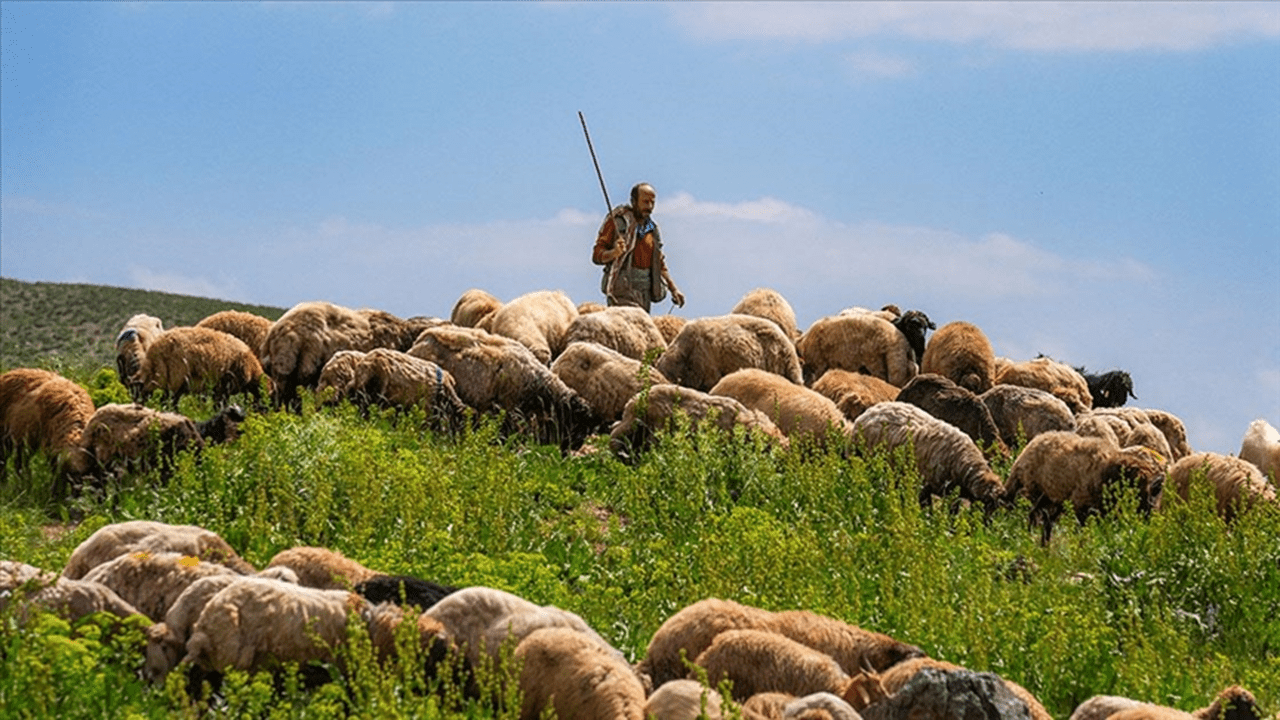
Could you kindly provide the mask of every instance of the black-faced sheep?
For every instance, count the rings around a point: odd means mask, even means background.
[[[897,395],[896,401],[909,403],[921,408],[930,414],[957,427],[982,447],[989,457],[995,458],[1006,457],[1009,451],[1003,440],[987,406],[973,391],[957,384],[947,377],[933,373],[923,372],[910,380]]]
[[[707,648],[696,657],[695,664],[706,672],[708,682],[715,687],[725,680],[732,682],[731,694],[739,703],[758,693],[779,692],[800,696],[821,692],[841,693],[850,679],[836,659],[827,654],[777,633],[753,629],[732,629],[717,634]]]
[[[1003,493],[1003,484],[999,476],[990,467],[982,452],[970,437],[954,425],[938,419],[914,405],[895,401],[876,405],[864,412],[854,423],[854,436],[868,450],[885,449],[892,451],[902,447],[911,447],[916,469],[921,478],[920,501],[925,505],[934,497],[946,497],[955,490],[961,499],[982,502],[989,511],[999,504]]]
[[[1187,499],[1190,495],[1192,486],[1196,483],[1206,483],[1215,498],[1217,513],[1227,522],[1233,521],[1239,514],[1260,503],[1275,505],[1277,500],[1276,490],[1254,464],[1240,458],[1209,452],[1197,452],[1179,460],[1169,469],[1167,482],[1179,498]]]
[[[1051,393],[1064,401],[1074,414],[1078,414],[1092,408],[1092,397],[1087,383],[1082,375],[1070,366],[1047,357],[1039,357],[1030,361],[999,363],[994,383],[1037,388]]]
[[[285,567],[296,573],[298,584],[319,589],[340,590],[351,590],[357,585],[383,574],[369,568],[358,562],[327,548],[307,546],[298,546],[280,551],[270,559],[266,568]]]
[[[638,307],[626,306],[615,306],[587,314],[581,314],[572,321],[565,333],[564,344],[566,348],[574,342],[593,342],[609,348],[627,357],[638,361],[651,360],[667,348],[667,342],[649,313]]]
[[[1273,482],[1280,482],[1280,433],[1264,419],[1259,418],[1254,420],[1249,426],[1242,440],[1239,457],[1255,465]]]
[[[1048,545],[1054,524],[1061,513],[1065,502],[1070,501],[1081,524],[1091,515],[1106,513],[1115,501],[1115,492],[1127,487],[1136,489],[1140,510],[1147,513],[1158,506],[1165,476],[1165,461],[1146,448],[1139,447],[1122,449],[1102,438],[1080,436],[1072,432],[1052,431],[1038,435],[1026,445],[1012,466],[1006,484],[1006,499],[1011,501],[1020,496],[1026,496],[1032,504],[1030,523],[1042,526],[1041,542]]]
[[[832,434],[838,437],[840,442],[851,437],[853,426],[831,399],[807,387],[796,384],[777,374],[754,368],[746,368],[727,374],[711,388],[710,394],[734,398],[748,408],[765,413],[793,444],[803,437],[821,448],[826,446]]]
[[[1131,376],[1127,372],[1120,370],[1113,370],[1102,373],[1090,373],[1083,367],[1074,368],[1085,380],[1091,395],[1093,408],[1114,408],[1124,406],[1129,398],[1138,399],[1133,392],[1133,384]]]
[[[892,401],[898,397],[900,389],[884,380],[866,374],[834,368],[826,372],[811,385],[812,389],[831,399],[849,420],[854,420],[868,408],[878,403]]]
[[[159,389],[175,409],[184,393],[210,393],[216,403],[223,404],[234,394],[246,393],[255,398],[260,397],[260,382],[264,372],[256,353],[240,339],[223,332],[207,328],[181,327],[168,330],[152,343],[138,371],[130,379],[130,387],[138,390],[133,399],[140,403]]]
[[[757,288],[745,294],[730,311],[731,314],[744,314],[764,318],[775,322],[793,342],[800,337],[795,313],[789,302],[777,291],[767,288]]]
[[[652,316],[655,324],[658,328],[668,346],[672,343],[679,333],[688,322],[686,318],[668,313]]]
[[[756,432],[783,448],[789,447],[789,441],[765,413],[748,408],[734,398],[716,396],[674,384],[659,384],[631,398],[624,407],[621,420],[613,426],[610,435],[610,449],[620,457],[633,459],[653,442],[657,433],[678,427],[680,414],[686,418],[692,429],[707,425],[729,433],[738,426],[749,432]]]
[[[424,330],[408,354],[439,364],[455,378],[459,396],[468,405],[480,411],[507,411],[509,420],[524,419],[534,424],[540,441],[547,442],[559,440],[562,447],[576,448],[601,422],[589,403],[560,379],[525,346],[514,340],[473,328],[442,326]]]
[[[667,379],[657,370],[606,346],[594,342],[574,341],[551,364],[551,371],[590,404],[596,414],[603,421],[613,422],[621,418],[627,402],[638,393],[652,385],[668,383]],[[641,308],[616,308],[636,310],[647,316]]]
[[[325,365],[317,384],[317,392],[328,401],[350,400],[362,408],[372,405],[383,407],[422,407],[443,427],[455,428],[460,426],[467,412],[467,405],[458,397],[455,378],[435,363],[394,349],[376,348],[366,353],[353,350],[338,351]]]
[[[309,301],[295,305],[273,324],[263,344],[262,365],[273,381],[277,400],[284,404],[295,405],[299,387],[314,388],[325,364],[338,350],[356,350],[367,352],[379,347],[407,351],[425,328],[447,323],[439,319],[418,317],[403,319],[383,311],[367,309],[354,310],[322,301]]]
[[[564,349],[566,333],[570,325],[578,316],[577,308],[564,292],[543,290],[524,294],[504,304],[488,318],[486,329],[495,334],[513,339],[528,347],[539,361],[547,366]]]
[[[990,389],[994,383],[995,361],[994,351],[989,340],[980,328],[969,322],[955,321],[943,325],[929,339],[921,363],[920,372],[942,375],[960,386],[980,395]]]
[[[485,318],[504,305],[499,298],[482,289],[473,288],[464,292],[456,302],[452,309],[450,319],[453,324],[463,327],[478,327]]]
[[[873,375],[900,388],[918,372],[913,350],[907,338],[892,322],[872,313],[863,312],[824,317],[814,322],[796,342],[796,348],[803,362],[805,382],[811,383],[832,368],[836,368]]]
[[[743,368],[756,368],[777,374],[798,385],[803,383],[800,361],[794,344],[774,322],[755,316],[730,315],[697,319],[686,323],[655,365],[663,375],[675,383],[701,391],[708,391],[726,375]]]
[[[259,315],[243,311],[233,310],[225,310],[210,315],[200,320],[196,326],[220,331],[241,339],[255,354],[260,356],[263,343],[272,325],[273,321]]]
[[[115,558],[92,569],[83,577],[85,581],[100,583],[112,589],[124,600],[155,622],[163,621],[168,610],[187,587],[200,578],[218,574],[239,575],[224,565],[202,561],[193,556],[170,552],[135,551]]]
[[[18,615],[20,621],[31,609],[39,609],[53,613],[71,622],[96,612],[107,612],[122,618],[137,614],[137,610],[111,589],[100,583],[62,577],[54,573],[15,561],[0,561],[0,613],[6,609],[11,598],[18,597],[22,603]]]
[[[995,385],[979,396],[990,412],[1005,445],[1010,448],[1015,448],[1045,431],[1075,431],[1076,419],[1069,406],[1063,401],[1048,391],[1015,385]]]
[[[655,632],[637,669],[651,677],[654,687],[688,675],[681,653],[691,662],[704,652],[720,633],[736,629],[756,629],[780,634],[831,656],[847,674],[859,673],[866,668],[883,670],[906,659],[924,655],[919,648],[883,634],[863,629],[836,619],[801,610],[775,612],[722,599],[708,598],[685,607],[666,620]]]
[[[128,319],[116,339],[116,360],[117,376],[121,383],[128,387],[129,378],[133,377],[138,371],[149,347],[164,331],[162,321],[158,318],[144,314],[137,314]]]
[[[46,453],[54,473],[54,497],[62,497],[69,478],[81,476],[91,468],[91,458],[82,448],[83,432],[95,409],[89,393],[78,384],[52,371],[30,368],[18,368],[0,374],[0,481],[5,477],[9,455],[13,455],[17,469],[25,469],[31,452],[41,450]]]
[[[723,720],[723,701],[719,692],[695,680],[685,679],[676,679],[668,682],[655,689],[647,698],[644,710],[644,717],[656,720],[698,720],[702,718],[709,720]]]
[[[407,575],[383,575],[379,574],[355,584],[353,591],[372,603],[377,604],[386,603],[405,604],[417,607],[420,612],[433,606],[447,596],[460,589]]]
[[[624,660],[586,635],[568,627],[537,628],[516,645],[513,656],[520,666],[519,686],[522,698],[521,719],[538,720],[547,708],[553,708],[557,718],[579,718],[583,720],[645,720],[645,690],[640,680]]]
[[[138,520],[111,524],[98,529],[75,548],[62,572],[62,576],[74,579],[83,578],[92,569],[126,554],[143,551],[153,553],[178,553],[204,561],[221,564],[240,574],[252,574],[256,570],[247,562],[222,538],[214,532],[195,525],[174,525],[153,521]]]

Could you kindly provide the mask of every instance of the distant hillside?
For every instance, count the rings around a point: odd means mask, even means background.
[[[284,313],[285,309],[168,293],[97,285],[21,281],[0,277],[0,368],[64,366],[114,366],[114,340],[127,319],[140,312],[161,318],[165,328],[193,325],[204,317],[223,310],[241,310],[275,320]]]

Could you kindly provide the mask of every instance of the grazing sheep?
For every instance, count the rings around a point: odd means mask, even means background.
[[[764,412],[793,443],[803,436],[819,447],[825,447],[831,433],[843,438],[850,438],[853,426],[832,400],[813,390],[774,373],[754,368],[745,368],[726,375],[711,388],[710,394],[734,398],[748,408]]]
[[[603,421],[615,421],[621,417],[626,404],[632,397],[646,388],[656,384],[667,384],[667,379],[657,370],[606,346],[593,342],[575,341],[570,343],[551,365],[551,371],[588,403]],[[615,309],[635,310],[647,315],[642,309],[633,307],[619,307]]]
[[[1025,362],[1009,363],[1001,366],[994,379],[995,383],[1016,385],[1036,388],[1047,391],[1063,400],[1075,415],[1092,408],[1092,398],[1087,383],[1082,375],[1069,365],[1044,356]]]
[[[158,318],[144,314],[137,314],[128,319],[116,339],[116,360],[117,376],[121,383],[128,387],[129,378],[133,377],[139,370],[143,359],[152,342],[164,332],[162,321]],[[130,393],[134,392],[134,388],[129,387]]]
[[[1076,418],[1066,403],[1047,391],[1014,385],[994,385],[979,396],[990,412],[1005,445],[1010,448],[1015,448],[1043,432],[1054,430],[1071,431],[1076,430]]]
[[[872,313],[863,312],[824,317],[814,322],[796,342],[796,348],[803,361],[805,382],[811,383],[830,369],[835,368],[872,375],[900,388],[918,372],[913,350],[907,338],[892,322]]]
[[[353,591],[370,602],[376,604],[385,603],[406,604],[416,606],[420,612],[433,606],[445,597],[460,589],[407,575],[376,575],[354,585]]]
[[[1100,408],[1081,413],[1076,416],[1076,431],[1079,435],[1102,437],[1113,442],[1119,447],[1143,446],[1155,452],[1168,462],[1172,456],[1173,452],[1164,433],[1152,423],[1145,411],[1135,408]]]
[[[585,301],[577,305],[577,308],[579,315],[583,315],[602,311],[608,308],[607,306],[595,301]]]
[[[1068,720],[1105,720],[1115,713],[1143,705],[1143,702],[1119,696],[1103,695],[1095,695],[1080,703],[1073,711]]]
[[[639,679],[624,660],[583,633],[564,627],[548,627],[532,631],[516,646],[513,656],[520,665],[519,685],[522,698],[521,719],[538,720],[546,708],[553,708],[556,717],[586,720],[645,720],[645,690]]]
[[[254,574],[255,568],[243,560],[225,540],[215,533],[199,526],[189,525],[173,525],[152,521],[139,520],[110,524],[98,529],[74,549],[62,572],[63,577],[74,579],[83,578],[94,568],[126,554],[143,551],[154,553],[178,553],[207,562],[222,564],[239,574]]]
[[[1113,370],[1098,374],[1089,372],[1083,367],[1074,368],[1085,380],[1091,395],[1093,408],[1116,408],[1125,405],[1128,398],[1138,399],[1133,392],[1133,384],[1131,376],[1127,372],[1120,370]]]
[[[1129,432],[1125,435],[1129,435],[1141,425],[1148,425],[1153,427],[1163,435],[1168,447],[1166,458],[1175,461],[1189,455],[1191,451],[1187,438],[1185,426],[1179,418],[1167,411],[1129,407],[1105,408],[1092,411],[1096,415],[1118,418],[1128,426]],[[1139,444],[1130,439],[1129,445]]]
[[[570,325],[578,316],[577,308],[563,291],[532,291],[517,297],[496,310],[489,318],[487,329],[494,334],[514,339],[529,348],[542,364],[547,365],[564,350],[565,335]]]
[[[933,373],[923,372],[910,380],[897,395],[896,401],[916,405],[935,417],[953,425],[961,430],[984,449],[990,458],[1006,457],[1009,452],[985,403],[971,390],[957,384],[947,377]]]
[[[834,657],[777,633],[754,629],[731,629],[717,634],[707,648],[696,657],[695,664],[705,670],[708,682],[715,687],[727,679],[732,683],[731,692],[734,699],[740,702],[758,693],[780,691],[797,697],[819,692],[841,693],[850,678]]]
[[[324,590],[257,578],[242,578],[213,594],[192,626],[183,661],[217,673],[232,669],[253,671],[275,667],[278,663],[332,660],[335,649],[346,640],[348,617],[351,612],[366,613],[371,609],[361,597],[343,590]]]
[[[1256,699],[1252,693],[1238,685],[1232,685],[1220,692],[1209,706],[1193,711],[1193,715],[1200,720],[1262,720],[1264,714],[1258,706]]]
[[[477,327],[484,318],[490,315],[503,305],[501,300],[487,291],[475,287],[464,292],[455,303],[451,312],[450,320],[453,324],[464,327]]]
[[[931,669],[947,672],[967,670],[961,666],[927,657],[917,657],[905,661],[873,676],[875,680],[879,682],[881,691],[891,696],[903,689],[919,672]],[[1036,697],[1020,685],[1008,679],[1001,678],[1002,682],[1011,692],[1025,703],[1032,720],[1054,720]]]
[[[426,610],[424,614],[440,622],[460,649],[464,650],[468,660],[473,667],[479,666],[482,655],[496,661],[504,644],[510,642],[516,645],[535,630],[555,627],[571,629],[583,635],[621,659],[622,655],[607,642],[579,616],[569,611],[552,606],[539,606],[528,600],[508,592],[489,587],[475,586],[453,592]]]
[[[652,316],[641,308],[630,306],[616,306],[585,314],[579,314],[569,325],[564,336],[565,349],[574,342],[593,342],[609,348],[629,358],[639,361],[650,360],[667,348],[667,343]]]
[[[332,393],[332,402],[347,398],[363,408],[372,405],[384,407],[422,407],[446,427],[458,427],[466,415],[467,407],[457,394],[455,378],[433,362],[394,349],[376,348],[366,353],[353,350],[338,351],[325,365],[317,384],[317,392],[326,397]]]
[[[644,709],[644,717],[656,720],[697,720],[704,717],[708,720],[722,720],[724,716],[722,698],[719,692],[702,684],[696,680],[684,679],[676,679],[668,682],[655,689],[648,697]]]
[[[533,423],[540,433],[539,440],[548,443],[558,438],[562,446],[575,448],[601,424],[590,404],[561,380],[525,346],[514,340],[474,328],[440,326],[425,330],[409,351],[410,355],[434,362],[453,375],[460,398],[468,405],[481,411],[499,410],[509,413],[508,421],[523,418]]]
[[[279,551],[268,563],[267,568],[284,567],[296,573],[299,585],[328,590],[350,590],[360,583],[370,580],[382,574],[346,557],[339,552],[320,547],[300,546]]]
[[[199,425],[186,416],[176,413],[158,411],[139,404],[109,404],[97,409],[87,424],[82,437],[82,446],[94,459],[97,473],[103,476],[114,475],[129,471],[144,471],[160,467],[163,477],[169,477],[177,453],[189,450],[199,452],[205,444]]]
[[[1136,488],[1140,508],[1145,514],[1158,507],[1165,474],[1164,459],[1143,447],[1121,449],[1103,438],[1083,437],[1072,432],[1050,431],[1037,436],[1027,444],[1012,466],[1006,484],[1006,499],[1010,501],[1021,495],[1031,500],[1030,525],[1042,524],[1042,544],[1048,544],[1054,524],[1061,513],[1065,502],[1070,501],[1081,524],[1091,515],[1105,513],[1114,501],[1113,492],[1123,486]]]
[[[135,402],[142,403],[156,390],[160,390],[175,409],[185,393],[210,393],[216,403],[223,404],[234,394],[246,393],[256,398],[260,395],[260,381],[264,372],[256,353],[240,339],[226,333],[207,328],[181,327],[168,330],[152,343],[138,371],[130,379],[130,387],[136,388]]]
[[[1190,497],[1192,483],[1207,483],[1215,498],[1217,513],[1227,522],[1233,521],[1238,514],[1259,503],[1277,504],[1276,490],[1254,464],[1240,458],[1209,452],[1197,452],[1179,460],[1168,470],[1168,481],[1177,496],[1185,500]]]
[[[936,418],[914,405],[895,401],[875,405],[854,420],[854,435],[868,450],[883,449],[893,451],[901,447],[911,446],[917,472],[921,477],[920,502],[925,505],[935,496],[944,498],[957,489],[961,499],[982,502],[989,511],[998,504],[1003,493],[1003,484],[999,476],[990,467],[982,452],[971,438],[954,425]]]
[[[658,328],[668,346],[673,342],[688,321],[686,318],[668,313],[660,315],[652,316],[655,324]]]
[[[274,322],[257,314],[235,310],[225,310],[213,314],[204,318],[197,323],[195,327],[202,327],[224,332],[240,339],[259,357],[262,350],[263,343]]]
[[[928,341],[921,363],[920,372],[942,375],[960,386],[980,395],[990,389],[994,383],[995,361],[994,351],[986,335],[974,324],[962,321],[954,321],[939,328]]]
[[[1264,419],[1259,418],[1252,422],[1243,437],[1239,457],[1255,465],[1273,482],[1280,481],[1280,433]]]
[[[783,709],[782,720],[862,720],[856,709],[842,698],[829,692],[819,692],[794,699],[787,703]]]
[[[650,676],[655,687],[688,675],[681,654],[691,662],[704,652],[721,632],[736,629],[755,629],[779,634],[831,656],[847,674],[859,673],[866,667],[883,670],[903,660],[924,655],[920,649],[886,635],[866,630],[836,619],[801,610],[774,612],[723,599],[707,598],[685,607],[666,620],[655,632],[637,669]]]
[[[1108,717],[1115,720],[1192,720],[1195,716],[1184,711],[1169,707],[1146,703],[1140,703],[1139,705],[1117,711]]]
[[[200,578],[218,574],[237,575],[234,571],[224,565],[202,561],[193,556],[170,552],[150,552],[142,550],[119,556],[90,570],[83,579],[89,582],[98,582],[112,589],[124,600],[155,622],[163,621],[169,608],[188,586]]]
[[[68,479],[82,475],[90,469],[91,457],[81,448],[84,429],[94,412],[93,402],[87,391],[78,384],[52,371],[30,368],[18,368],[0,374],[0,482],[5,478],[9,455],[15,456],[15,470],[25,470],[31,452],[42,450],[46,453],[54,476],[53,495],[58,498],[64,494]]]
[[[685,325],[656,363],[658,370],[672,382],[701,391],[708,391],[724,376],[742,368],[756,368],[777,374],[798,385],[803,383],[800,361],[794,344],[773,321],[749,315],[725,315],[693,320]]]
[[[22,601],[15,617],[23,623],[33,609],[52,613],[72,623],[92,613],[105,612],[123,618],[138,614],[137,610],[110,588],[98,582],[70,579],[12,561],[0,561],[0,612],[4,612],[11,598],[17,597]]]
[[[868,408],[878,403],[895,400],[900,392],[899,388],[882,379],[865,374],[837,368],[833,368],[822,374],[822,376],[812,383],[812,389],[831,399],[850,421],[854,420]]]
[[[633,458],[651,445],[658,432],[673,429],[677,426],[677,415],[684,415],[693,429],[709,423],[714,427],[729,433],[737,426],[748,432],[756,431],[784,449],[789,446],[789,441],[765,413],[748,408],[733,398],[716,396],[674,384],[658,384],[632,397],[624,407],[621,420],[614,425],[610,434],[610,449],[623,458]]]
[[[770,320],[777,324],[787,337],[794,341],[800,337],[795,313],[789,302],[777,291],[767,288],[758,288],[749,292],[730,310],[730,314],[746,314]]]
[[[439,319],[419,317],[404,319],[383,311],[367,309],[354,310],[322,301],[309,301],[295,305],[273,324],[262,346],[262,365],[274,383],[277,401],[295,406],[299,387],[314,388],[325,364],[338,350],[356,350],[367,352],[379,347],[407,351],[417,336],[426,328],[447,323]]]

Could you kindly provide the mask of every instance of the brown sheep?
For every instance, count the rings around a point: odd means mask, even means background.
[[[730,310],[730,314],[747,314],[767,319],[776,323],[788,338],[795,342],[800,336],[795,313],[789,302],[777,291],[767,288],[758,288],[749,292]]]
[[[1087,382],[1081,373],[1070,366],[1047,357],[1039,357],[1029,361],[1000,364],[994,379],[995,383],[1016,385],[1036,388],[1047,391],[1063,400],[1075,415],[1092,408],[1092,398]]]
[[[688,321],[686,318],[668,313],[652,316],[654,323],[658,328],[668,346],[673,342]]]
[[[879,378],[869,375],[836,368],[832,368],[811,384],[812,389],[831,399],[850,421],[854,420],[873,404],[895,400],[900,392],[899,388]]]
[[[1196,483],[1205,483],[1212,491],[1216,504],[1217,513],[1227,522],[1233,521],[1239,514],[1260,503],[1276,504],[1277,498],[1276,489],[1271,485],[1254,464],[1236,457],[1209,452],[1198,452],[1185,457],[1173,464],[1168,473],[1168,483],[1176,495],[1185,500],[1190,496],[1192,486]]]
[[[897,395],[896,400],[916,405],[930,414],[957,427],[983,448],[985,454],[992,459],[1002,459],[1008,457],[1009,451],[1001,436],[990,411],[981,399],[969,389],[961,386],[944,376],[928,372],[922,372],[910,380]]]
[[[551,371],[588,402],[602,420],[611,422],[621,418],[627,402],[638,393],[650,386],[669,382],[656,368],[644,365],[639,361],[598,343],[586,341],[575,341],[570,343],[551,365]],[[643,312],[639,308],[625,308]]]
[[[1072,432],[1053,431],[1039,434],[1025,447],[1012,466],[1006,484],[1005,498],[1008,502],[1025,495],[1031,502],[1030,525],[1042,524],[1042,544],[1049,544],[1053,526],[1063,509],[1063,503],[1070,501],[1081,524],[1091,515],[1105,513],[1113,502],[1112,493],[1123,485],[1136,488],[1141,512],[1147,513],[1158,507],[1165,474],[1164,459],[1141,447],[1121,449],[1103,438],[1083,437]]]
[[[240,339],[260,358],[264,341],[274,321],[256,314],[235,310],[225,310],[213,314],[204,318],[197,323],[195,327],[203,327],[227,333]]]
[[[138,371],[149,347],[164,331],[162,321],[158,318],[144,314],[137,314],[128,319],[116,339],[116,360],[117,376],[121,383],[128,387],[129,378],[133,377]]]
[[[1236,684],[1223,690],[1210,705],[1190,712],[1122,697],[1102,695],[1092,697],[1078,705],[1069,720],[1105,720],[1110,717],[1122,720],[1229,720],[1261,720],[1265,716],[1258,707],[1253,694]]]
[[[454,377],[433,362],[392,349],[376,348],[366,353],[353,350],[338,351],[326,364],[317,383],[317,392],[328,402],[336,402],[346,398],[366,409],[370,404],[385,407],[423,407],[442,427],[460,428],[468,407],[458,396]]]
[[[240,339],[223,332],[207,328],[179,327],[167,331],[152,343],[138,371],[130,380],[130,386],[136,389],[135,402],[142,403],[158,389],[176,410],[182,395],[189,393],[210,393],[216,403],[223,404],[234,394],[246,393],[255,398],[260,397],[260,384],[264,371],[256,354]]]
[[[830,369],[836,368],[873,375],[900,388],[918,372],[913,349],[907,338],[891,321],[870,312],[855,312],[821,318],[813,323],[796,342],[796,349],[803,361],[805,381],[811,383]]]
[[[32,608],[50,612],[70,622],[97,612],[107,612],[122,618],[138,614],[137,610],[111,589],[100,583],[67,578],[15,561],[0,561],[0,613],[6,610],[11,599],[19,596],[22,601],[15,616],[23,622]]]
[[[515,648],[514,657],[521,667],[519,681],[522,699],[521,720],[537,720],[548,707],[554,708],[556,717],[586,720],[645,720],[645,689],[626,661],[588,636],[571,628],[554,627],[537,629],[525,636]]]
[[[781,375],[755,368],[745,368],[723,376],[711,389],[709,394],[734,398],[747,407],[765,413],[793,443],[803,437],[819,447],[825,447],[832,432],[842,440],[851,438],[853,425],[829,398],[802,385],[796,384]]]
[[[624,408],[621,420],[613,426],[610,435],[610,449],[620,457],[633,459],[654,441],[656,433],[673,429],[678,425],[678,415],[684,415],[693,429],[707,424],[726,432],[740,427],[749,432],[758,431],[761,435],[782,448],[789,447],[789,441],[766,414],[746,407],[734,398],[716,396],[674,384],[658,384],[628,400]]]
[[[129,471],[144,471],[159,467],[166,478],[171,471],[175,456],[185,450],[198,451],[204,447],[204,439],[198,425],[185,415],[155,410],[138,404],[108,404],[96,410],[87,425],[82,437],[82,446],[93,458],[97,473],[103,477]]]
[[[1076,419],[1069,406],[1063,401],[1047,391],[1015,385],[1001,385],[997,384],[979,396],[990,412],[1005,445],[1010,448],[1016,448],[1043,432],[1054,430],[1071,431],[1076,430]]]
[[[944,325],[936,331],[928,341],[919,372],[939,374],[980,396],[994,385],[995,361],[994,352],[988,338],[977,326],[967,322],[955,321]]]
[[[74,549],[62,572],[63,577],[81,579],[93,568],[126,554],[142,551],[154,553],[173,552],[224,565],[240,574],[251,574],[256,572],[252,565],[242,559],[232,547],[216,533],[196,525],[174,525],[153,521],[136,520],[102,526]]]
[[[504,304],[488,317],[486,329],[495,334],[513,339],[528,347],[539,361],[547,365],[563,351],[566,342],[565,335],[570,325],[578,316],[576,307],[564,292],[543,290],[524,294]]]
[[[581,314],[571,322],[565,334],[564,343],[566,348],[574,342],[594,342],[614,350],[626,357],[641,361],[650,361],[667,348],[667,342],[649,313],[638,307],[626,306],[615,306],[587,314]]]
[[[16,469],[25,470],[31,452],[41,450],[45,452],[54,475],[53,495],[62,498],[69,478],[82,476],[91,469],[91,457],[82,448],[83,432],[94,412],[94,405],[88,392],[78,384],[52,371],[30,368],[18,368],[0,374],[0,480],[4,480],[9,456],[14,455]]]
[[[155,622],[163,621],[169,608],[187,587],[199,579],[213,575],[235,575],[234,571],[224,565],[202,561],[195,557],[172,552],[135,551],[115,558],[95,567],[85,574],[83,580],[100,583],[112,589],[124,600]]]
[[[668,682],[655,689],[647,698],[644,710],[644,717],[656,720],[697,720],[704,716],[709,720],[723,720],[723,701],[720,693],[695,680],[677,679]]]
[[[293,570],[298,579],[298,584],[314,588],[330,590],[348,590],[380,574],[356,561],[348,558],[339,552],[319,547],[299,546],[280,551],[267,563],[267,568],[284,567]]]
[[[490,315],[503,305],[502,301],[490,293],[481,289],[472,288],[463,293],[456,302],[452,309],[450,319],[453,324],[464,327],[477,327],[485,317]]]
[[[658,360],[656,366],[663,375],[675,383],[701,391],[708,391],[726,375],[743,368],[755,368],[777,374],[800,386],[803,382],[800,361],[794,344],[773,321],[748,315],[725,315],[694,320],[687,323]]]
[[[799,696],[820,692],[842,693],[850,678],[832,656],[782,635],[767,630],[747,629],[731,629],[717,634],[706,649],[697,656],[695,664],[706,672],[708,682],[714,687],[726,680],[730,681],[732,697],[740,702],[758,693],[779,692]]]

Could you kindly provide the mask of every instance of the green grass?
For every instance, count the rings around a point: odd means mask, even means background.
[[[1247,686],[1271,714],[1280,708],[1280,513],[1265,508],[1226,528],[1206,495],[1169,505],[1148,520],[1129,508],[1080,528],[1068,512],[1046,548],[1026,523],[1026,506],[983,520],[981,513],[917,505],[918,478],[894,457],[857,458],[770,449],[745,439],[698,434],[671,435],[632,467],[603,452],[566,459],[554,448],[501,439],[493,422],[455,438],[434,434],[421,415],[363,415],[349,407],[319,409],[307,402],[300,414],[253,414],[236,443],[207,450],[199,463],[185,457],[167,485],[154,474],[131,476],[100,494],[55,504],[48,496],[49,474],[43,463],[0,486],[0,556],[58,570],[76,545],[104,524],[133,518],[197,524],[215,530],[259,567],[280,550],[300,544],[328,546],[384,572],[407,573],[455,585],[490,585],[576,612],[634,661],[665,618],[698,599],[716,596],[773,609],[805,608],[918,644],[932,656],[1013,679],[1033,692],[1058,719],[1094,693],[1122,695],[1190,710],[1202,706],[1229,683]],[[177,680],[153,688],[141,680],[140,628],[87,621],[75,627],[46,616],[25,627],[0,613],[0,715],[16,717],[207,717],[510,717],[511,706],[428,692],[409,666],[378,667],[357,640],[346,680],[307,690],[294,681],[233,674],[213,707],[191,699]],[[106,397],[119,389],[110,371],[85,360],[76,380]],[[188,397],[182,411],[205,418],[213,407]]]

